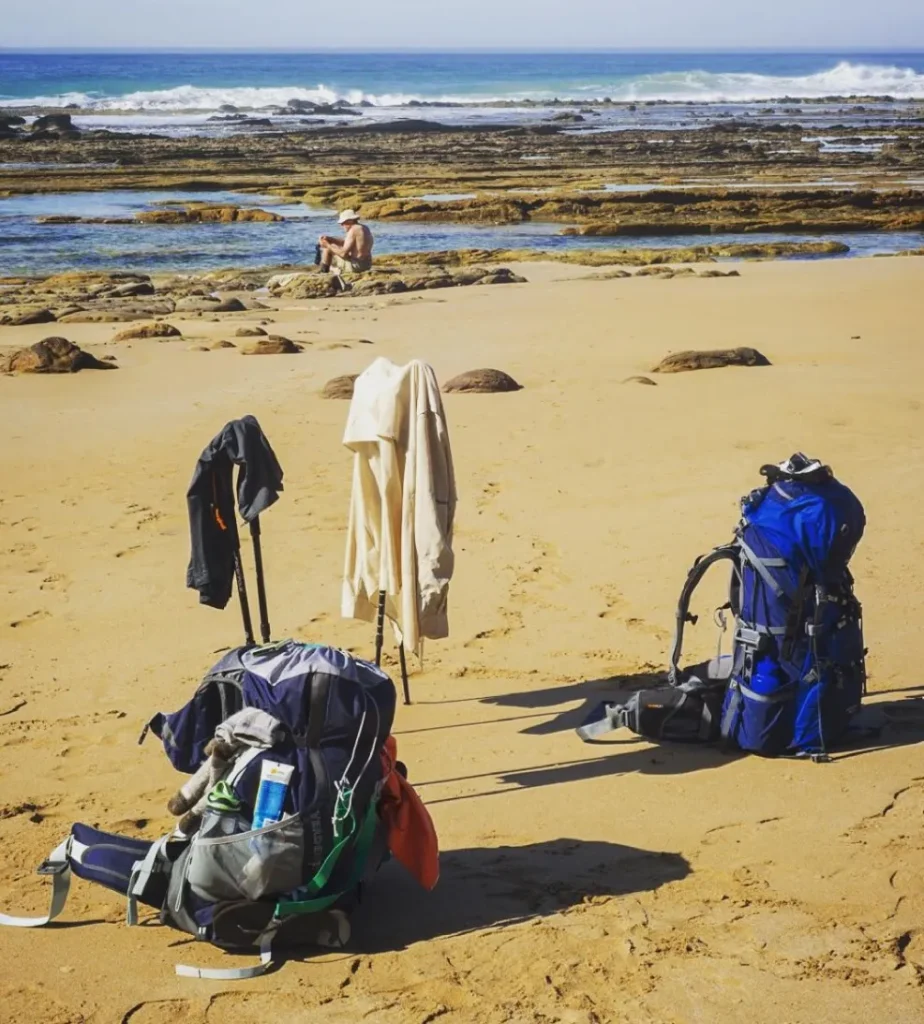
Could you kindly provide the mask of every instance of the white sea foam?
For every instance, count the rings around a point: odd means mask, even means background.
[[[118,95],[97,95],[80,92],[22,98],[0,98],[3,107],[29,106],[56,107],[72,104],[101,113],[118,110],[145,113],[212,112],[227,104],[244,111],[286,105],[291,100],[330,104],[341,100],[353,105],[364,103],[380,108],[404,107],[416,102],[465,104],[475,102],[539,101],[552,98],[587,100],[609,97],[618,101],[661,101],[719,103],[750,102],[784,98],[814,99],[830,96],[892,96],[905,99],[924,98],[924,75],[909,68],[841,61],[830,69],[806,76],[772,76],[749,73],[714,73],[698,70],[649,74],[615,81],[575,84],[570,88],[553,87],[488,95],[472,92],[466,94],[426,95],[419,93],[371,93],[358,89],[337,89],[321,84],[314,87],[294,86],[209,88],[186,85],[161,90],[139,91]]]

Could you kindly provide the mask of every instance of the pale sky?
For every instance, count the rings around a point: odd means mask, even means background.
[[[875,48],[912,49],[924,47],[924,0],[631,0],[392,0],[273,0],[259,4],[242,0],[0,0],[0,47],[167,47],[396,49],[401,48],[660,48]]]

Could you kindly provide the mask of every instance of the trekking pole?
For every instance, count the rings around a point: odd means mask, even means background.
[[[376,666],[381,666],[381,657],[384,640],[384,627],[386,592],[383,590],[379,592],[378,611],[376,623],[375,654],[375,662]],[[399,657],[405,705],[410,705],[411,702],[404,645],[402,641],[399,645]]]
[[[265,645],[270,642],[271,634],[268,613],[263,566],[261,543],[261,533],[259,521],[259,515],[249,523],[254,553],[260,620],[260,628],[262,641]]]
[[[241,559],[240,548],[239,546],[234,550],[233,557],[234,568],[247,646],[255,643],[244,574]]]
[[[380,590],[379,594],[378,609],[376,625],[375,650],[375,662],[376,666],[381,666],[381,657],[384,638],[384,621],[386,594],[384,590]]]
[[[399,646],[399,656],[405,706],[411,704],[404,644],[403,639]]]

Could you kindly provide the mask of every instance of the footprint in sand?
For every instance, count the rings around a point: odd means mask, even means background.
[[[37,622],[50,617],[50,612],[43,610],[37,610],[30,613],[22,619],[11,621],[9,624],[11,628],[17,628]]]
[[[147,1000],[136,1004],[126,1011],[119,1020],[119,1024],[202,1024],[206,1019],[204,1011],[197,1010],[192,1002],[185,1000]]]

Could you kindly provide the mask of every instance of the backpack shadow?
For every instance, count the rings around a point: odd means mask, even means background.
[[[387,863],[368,888],[352,919],[351,951],[369,953],[403,949],[412,944],[434,938],[517,923],[553,914],[584,902],[587,897],[607,897],[647,891],[686,877],[692,869],[684,857],[674,853],[644,850],[612,843],[561,838],[518,847],[474,848],[448,851],[441,855],[441,878],[434,891],[424,892],[396,862]]]
[[[659,686],[666,682],[666,673],[662,671],[643,671],[574,682],[538,690],[517,691],[512,693],[481,698],[482,704],[538,710],[545,708],[553,708],[570,701],[582,701],[580,706],[566,709],[557,713],[549,712],[549,719],[527,727],[522,730],[523,735],[546,735],[579,727],[593,708],[603,700],[625,699],[637,690]]]

